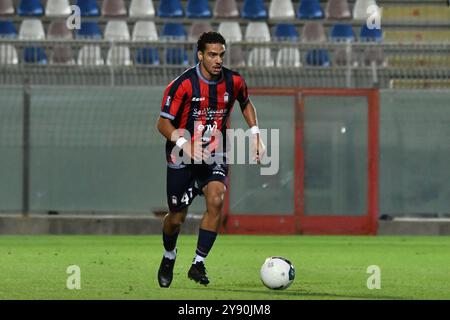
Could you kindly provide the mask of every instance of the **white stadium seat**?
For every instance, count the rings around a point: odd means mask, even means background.
[[[155,23],[154,21],[140,21],[136,22],[133,30],[132,39],[134,41],[157,41],[158,39],[158,34]]]
[[[155,11],[154,6],[152,0],[132,0],[130,5],[129,12],[129,16],[132,17],[151,17],[155,16]]]
[[[291,19],[295,18],[295,12],[293,4],[291,0],[271,0],[269,10],[269,18],[272,19]]]
[[[45,11],[45,15],[50,17],[61,16],[67,16],[71,14],[70,3],[69,5],[69,0],[47,0],[47,3]]]

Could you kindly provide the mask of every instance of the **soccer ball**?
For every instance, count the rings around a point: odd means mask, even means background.
[[[276,290],[280,290],[288,288],[294,280],[295,276],[295,271],[294,267],[290,261],[282,257],[274,256],[266,259],[261,268],[260,273],[261,279],[263,283],[267,288]]]

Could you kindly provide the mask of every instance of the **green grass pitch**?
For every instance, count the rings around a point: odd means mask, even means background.
[[[168,290],[159,288],[156,275],[163,250],[161,236],[0,236],[0,299],[160,299],[171,300],[200,299],[242,299],[246,300],[267,299],[450,299],[450,237],[411,237],[389,236],[368,237],[320,236],[243,236],[219,235],[206,263],[211,282],[208,287],[200,286],[187,278],[187,272],[194,254],[197,238],[192,235],[180,235],[178,243],[178,254],[172,285]],[[259,270],[266,257],[273,255],[284,256],[291,260],[296,268],[296,279],[289,289],[281,291],[267,290],[260,281]],[[81,271],[81,290],[70,290],[66,288],[66,280],[71,275],[66,272],[69,265],[78,265]],[[366,273],[369,265],[378,265],[381,270],[381,289],[367,289],[367,281],[371,274]]]

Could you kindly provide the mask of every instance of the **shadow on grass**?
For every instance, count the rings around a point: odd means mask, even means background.
[[[285,297],[304,299],[345,299],[359,299],[382,300],[399,300],[399,297],[378,295],[374,294],[347,295],[345,294],[336,294],[315,292],[311,292],[300,290],[289,290],[283,291],[271,290],[273,291],[265,290],[256,290],[234,289],[225,289],[203,288],[188,288],[194,290],[205,290],[214,292],[229,293],[243,293],[258,294],[262,294],[266,295],[272,299],[277,296],[281,299]]]

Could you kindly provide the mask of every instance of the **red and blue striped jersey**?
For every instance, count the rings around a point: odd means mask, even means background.
[[[173,126],[178,129],[183,129],[188,131],[192,139],[196,139],[200,136],[205,136],[207,131],[220,130],[224,139],[224,149],[226,141],[225,135],[229,124],[229,118],[236,100],[239,102],[242,112],[249,102],[247,86],[242,76],[238,73],[223,67],[221,76],[218,81],[210,81],[204,78],[201,72],[198,64],[186,71],[168,85],[164,93],[161,109],[160,116],[167,119],[170,119]],[[174,145],[169,139],[166,144],[166,150],[168,156]],[[195,123],[198,128],[193,128]],[[208,146],[211,150],[212,145]]]

